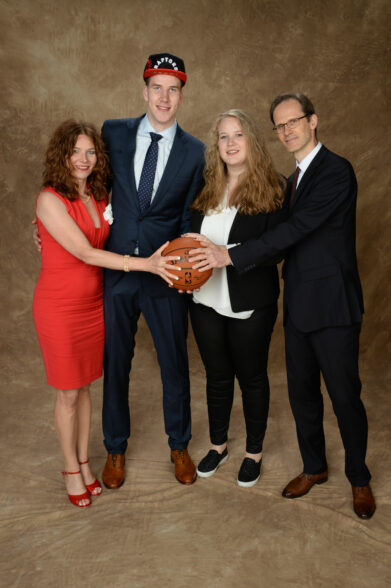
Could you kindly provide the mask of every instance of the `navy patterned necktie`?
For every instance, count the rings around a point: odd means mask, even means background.
[[[155,176],[158,157],[158,142],[162,137],[162,135],[156,133],[150,132],[151,142],[147,151],[144,162],[140,178],[138,190],[138,194],[141,212],[145,212],[150,205],[152,195]]]
[[[296,190],[298,177],[301,171],[299,166],[297,166],[294,174],[292,184],[290,196],[289,208],[293,207],[292,206]]]

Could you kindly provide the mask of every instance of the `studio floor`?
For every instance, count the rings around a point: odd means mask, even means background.
[[[9,384],[3,392],[2,419],[0,551],[1,555],[0,584],[5,587],[183,588],[187,586],[207,588],[282,588],[286,587],[381,588],[391,585],[390,417],[388,399],[390,382],[369,372],[362,373],[363,393],[370,424],[368,463],[373,476],[372,487],[377,500],[377,511],[370,521],[360,521],[352,511],[351,490],[343,472],[343,451],[336,422],[327,398],[325,423],[330,475],[327,484],[314,487],[306,497],[292,501],[281,498],[281,490],[287,482],[301,471],[294,426],[288,402],[283,362],[276,348],[278,341],[272,344],[270,368],[271,404],[261,480],[252,488],[238,488],[236,478],[244,452],[244,430],[240,394],[237,389],[230,430],[229,459],[211,479],[199,479],[190,487],[181,486],[175,479],[163,426],[159,372],[150,336],[145,324],[141,321],[135,358],[131,391],[132,435],[127,454],[125,484],[118,490],[104,490],[89,509],[77,509],[68,502],[60,473],[62,463],[52,419],[53,395],[46,385],[38,347],[30,342],[29,371],[25,364],[14,370],[8,365]],[[209,447],[203,369],[191,334],[189,340],[192,392],[193,436],[189,449],[196,463]],[[100,476],[105,461],[100,422],[102,379],[93,384],[93,416],[90,458],[94,472]]]

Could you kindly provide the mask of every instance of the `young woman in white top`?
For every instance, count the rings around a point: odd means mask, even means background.
[[[237,481],[240,486],[252,486],[259,480],[262,457],[262,445],[266,429],[269,404],[269,385],[267,373],[268,350],[277,312],[277,301],[279,293],[278,258],[269,265],[255,268],[240,277],[232,266],[214,270],[208,282],[193,294],[190,311],[194,333],[206,371],[207,382],[206,386],[211,444],[211,449],[198,465],[197,472],[200,477],[210,477],[228,458],[227,444],[229,423],[234,393],[234,381],[236,375],[242,392],[243,409],[246,427],[246,453],[239,472]],[[192,234],[202,241],[222,245],[242,243],[261,234],[284,220],[288,214],[285,202],[285,181],[276,171],[263,143],[259,129],[250,115],[240,109],[232,109],[218,116],[212,129],[206,153],[205,186],[193,204]]]

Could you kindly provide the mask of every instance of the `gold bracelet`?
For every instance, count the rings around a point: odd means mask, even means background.
[[[123,262],[123,270],[124,272],[128,272],[130,271],[129,266],[129,260],[130,256],[128,255],[124,255]]]

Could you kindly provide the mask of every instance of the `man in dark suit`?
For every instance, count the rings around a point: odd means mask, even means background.
[[[188,229],[191,216],[189,207],[201,186],[204,157],[203,144],[180,128],[176,121],[176,113],[182,101],[186,75],[183,61],[174,55],[163,53],[150,56],[145,67],[143,96],[146,103],[146,114],[136,119],[106,120],[101,132],[108,149],[112,171],[112,206],[114,221],[106,248],[117,253],[148,257],[164,243],[179,236]],[[105,277],[105,315],[106,337],[104,371],[103,428],[108,455],[103,474],[103,481],[108,488],[116,488],[123,484],[125,455],[130,429],[130,419],[128,399],[129,375],[135,344],[135,337],[139,316],[142,311],[152,335],[160,367],[163,387],[163,406],[165,427],[177,478],[181,483],[190,484],[196,479],[195,467],[186,449],[191,436],[189,374],[186,342],[187,332],[187,300],[156,275],[134,272],[127,273],[107,270]]]
[[[197,251],[197,266],[208,268],[232,264],[238,273],[244,273],[285,250],[285,262],[283,267],[284,289],[284,318],[288,387],[291,406],[296,423],[299,446],[304,465],[303,472],[284,488],[283,497],[295,498],[305,495],[313,486],[327,481],[328,476],[323,425],[323,399],[320,388],[320,374],[322,374],[336,415],[345,450],[345,472],[352,486],[354,511],[362,519],[370,518],[375,510],[375,503],[369,484],[370,474],[365,463],[367,440],[367,417],[360,397],[361,385],[358,370],[359,337],[363,310],[362,292],[357,266],[355,246],[355,224],[357,185],[353,168],[348,161],[331,152],[317,141],[316,131],[318,119],[311,101],[303,94],[284,94],[277,97],[271,105],[270,116],[278,137],[297,162],[296,172],[289,179],[291,186],[290,216],[288,220],[260,237],[233,248],[218,247]]]

